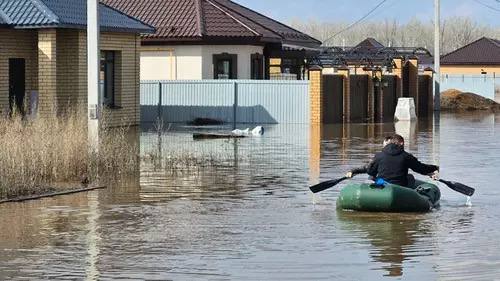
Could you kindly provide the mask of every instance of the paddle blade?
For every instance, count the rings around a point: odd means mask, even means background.
[[[452,189],[458,192],[468,196],[472,196],[474,194],[475,190],[474,188],[468,186],[461,183],[456,182],[452,181],[448,181],[440,179],[439,181],[445,184]]]
[[[313,193],[317,193],[330,188],[347,179],[347,177],[343,177],[343,178],[331,180],[323,182],[320,183],[310,187],[310,189]]]

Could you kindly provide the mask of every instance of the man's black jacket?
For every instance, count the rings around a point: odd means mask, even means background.
[[[427,165],[422,163],[410,153],[405,152],[403,147],[395,144],[388,144],[381,152],[376,154],[374,159],[369,165],[367,173],[371,176],[381,178],[390,183],[404,186],[408,186],[408,169],[411,169],[416,172],[425,175],[427,175],[439,170],[439,167],[434,165]]]

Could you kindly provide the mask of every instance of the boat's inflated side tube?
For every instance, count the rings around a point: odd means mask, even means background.
[[[434,184],[418,181],[417,180],[415,189],[404,187],[398,185],[386,184],[382,186],[368,183],[358,184],[350,184],[343,188],[337,201],[337,206],[342,209],[376,212],[427,212],[439,205],[440,193],[439,188]]]

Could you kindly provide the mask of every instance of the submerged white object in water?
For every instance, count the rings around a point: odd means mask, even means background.
[[[262,126],[259,126],[255,127],[252,131],[252,135],[256,136],[260,136],[264,134],[264,128]]]
[[[398,101],[394,117],[396,121],[410,121],[418,119],[416,115],[414,99],[412,98],[404,97],[406,98],[399,98]]]
[[[472,205],[471,198],[470,196],[467,196],[467,200],[465,205],[469,207],[473,206]]]
[[[234,135],[239,135],[237,136],[248,135],[249,133],[249,128],[248,128],[244,130],[236,129],[231,132]]]
[[[258,126],[251,130],[248,128],[244,130],[236,129],[231,132],[233,135],[242,136],[246,136],[251,135],[256,136],[260,136],[264,134],[264,129],[262,126]]]

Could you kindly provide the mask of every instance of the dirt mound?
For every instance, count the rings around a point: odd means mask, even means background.
[[[441,110],[458,111],[487,110],[500,111],[500,104],[499,104],[492,100],[473,93],[463,92],[454,89],[450,89],[441,93]]]

